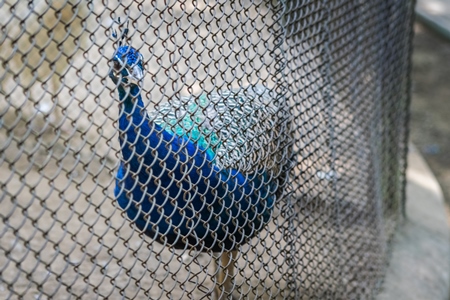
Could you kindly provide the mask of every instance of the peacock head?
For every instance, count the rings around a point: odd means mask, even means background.
[[[109,75],[110,77],[116,85],[120,85],[125,88],[126,87],[134,88],[139,87],[139,82],[143,79],[144,75],[143,60],[143,56],[135,49],[130,46],[125,45],[119,47],[116,52],[115,56],[111,59],[111,71]]]

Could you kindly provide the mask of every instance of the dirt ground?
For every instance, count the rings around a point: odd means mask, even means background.
[[[410,139],[418,148],[430,166],[433,172],[436,176],[443,190],[446,200],[450,205],[450,154],[450,105],[450,41],[438,35],[431,30],[420,24],[415,24],[415,32],[413,57],[412,88],[412,95],[410,129]]]

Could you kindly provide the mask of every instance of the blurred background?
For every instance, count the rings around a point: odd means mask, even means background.
[[[450,87],[450,26],[445,27],[445,16],[450,16],[450,1],[428,1],[428,10],[420,4],[427,1],[417,1],[417,12],[421,14],[417,16],[414,28],[415,32],[413,54],[412,87],[412,94],[410,128],[410,139],[417,147],[426,160],[441,185],[447,204],[450,203]]]

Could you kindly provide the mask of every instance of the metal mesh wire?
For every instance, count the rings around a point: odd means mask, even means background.
[[[265,86],[277,107],[276,129],[265,128],[270,143],[276,141],[277,148],[268,156],[250,157],[267,171],[271,159],[283,166],[279,182],[276,200],[267,225],[238,248],[231,292],[236,299],[362,299],[373,297],[381,286],[389,255],[389,244],[401,215],[404,196],[413,3],[409,1],[370,0],[300,1],[241,0],[237,1],[83,1],[79,0],[49,1],[2,0],[0,4],[1,44],[0,95],[0,299],[98,299],[215,299],[214,288],[217,284],[215,259],[226,254],[187,246],[180,250],[146,236],[117,204],[114,189],[119,163],[124,160],[118,120],[122,112],[116,85],[108,77],[119,42],[112,37],[112,28],[130,29],[123,41],[140,51],[145,65],[142,93],[147,111],[159,111],[166,103],[192,95],[208,95],[227,90],[241,90],[250,85]]]

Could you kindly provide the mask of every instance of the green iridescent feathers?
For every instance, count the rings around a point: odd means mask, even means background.
[[[252,173],[258,170],[276,168],[276,157],[279,132],[277,132],[277,119],[280,104],[270,94],[270,90],[262,86],[250,86],[239,90],[223,91],[206,95],[184,97],[173,99],[167,103],[157,106],[155,110],[149,114],[150,119],[167,131],[186,138],[193,141],[211,157],[214,163],[220,167],[227,169],[231,168],[246,173]]]

